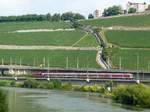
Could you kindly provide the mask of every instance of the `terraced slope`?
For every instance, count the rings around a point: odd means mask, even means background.
[[[50,65],[50,67],[66,68],[66,66],[69,68],[100,68],[96,61],[97,53],[97,43],[94,37],[86,32],[79,30],[73,29],[69,29],[71,28],[69,23],[60,22],[56,23],[42,22],[19,22],[15,23],[0,23],[0,63],[3,64],[7,65],[12,64],[20,64],[25,65],[45,67],[48,66],[48,62]]]
[[[96,62],[96,57],[97,51],[87,51],[81,50],[83,51],[77,50],[42,50],[0,50],[0,59],[4,61],[2,62],[5,64],[20,64],[20,59],[22,65],[27,65],[32,66],[32,65],[40,67],[40,66],[44,66],[44,62],[46,67],[47,65],[48,67],[48,62],[50,67],[61,68],[65,68],[67,63],[68,68],[77,68],[77,66],[80,68],[99,68],[99,66]],[[68,63],[67,61],[68,59]]]
[[[136,49],[124,50],[116,49],[112,49],[113,53],[113,55],[111,57],[112,62],[114,67],[115,68],[119,69],[121,65],[121,69],[134,70],[138,70],[136,69],[144,71],[150,71],[150,50],[142,50]]]
[[[100,19],[96,19],[83,21],[80,23],[84,24],[89,25],[102,27],[103,25],[103,27],[112,26],[146,26],[144,27],[150,26],[150,22],[149,17],[150,19],[150,14],[145,14],[147,15],[138,15],[130,16],[116,17],[112,18]]]
[[[102,19],[97,19],[82,21],[81,23],[83,24],[100,27],[104,27],[103,28],[100,32],[100,34],[106,46],[107,54],[106,52],[107,61],[109,56],[109,61],[112,65],[112,67],[116,69],[131,70],[135,70],[150,71],[150,24],[150,14],[140,14],[142,15],[123,16],[113,17]]]
[[[20,33],[0,33],[0,44],[3,45],[45,45],[62,46],[71,46],[75,43],[79,41],[82,37],[87,36],[82,40],[82,44],[81,41],[75,45],[82,46],[96,46],[96,42],[92,36],[90,35],[86,35],[87,34],[85,32],[81,31],[57,31],[55,32],[36,32]]]
[[[105,35],[109,43],[112,43],[118,45],[122,47],[137,48],[150,48],[150,31],[130,31],[132,30],[128,31],[114,30],[110,30],[112,31],[107,31],[106,30]]]
[[[4,32],[5,30],[5,32],[12,31],[21,30],[36,29],[60,29],[69,28],[72,26],[68,23],[64,22],[51,22],[44,21],[40,22],[14,22],[0,23],[0,32]]]

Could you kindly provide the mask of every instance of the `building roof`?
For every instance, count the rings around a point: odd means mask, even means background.
[[[146,5],[145,1],[144,3],[140,3],[128,2],[128,4],[133,5]]]

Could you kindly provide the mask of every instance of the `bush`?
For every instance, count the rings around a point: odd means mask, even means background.
[[[62,89],[65,90],[72,90],[73,88],[71,83],[66,83],[62,85]]]
[[[80,91],[91,92],[100,92],[101,87],[100,87],[96,85],[91,86],[85,85],[84,85],[80,87]]]
[[[23,84],[20,82],[16,82],[15,85],[15,87],[20,87],[18,88],[23,87]]]
[[[82,91],[89,92],[90,90],[90,86],[86,85],[84,85],[79,89]]]
[[[61,81],[59,80],[52,80],[52,82],[54,86],[55,89],[61,89],[62,85]]]
[[[16,82],[15,81],[11,81],[10,84],[13,88],[14,87],[16,86]]]
[[[0,86],[10,86],[10,81],[0,81]]]
[[[54,89],[54,85],[53,82],[43,82],[45,83],[40,83],[37,88],[46,89]]]
[[[90,86],[90,91],[93,92],[99,92],[100,89],[99,88],[97,85],[92,85],[94,86]]]
[[[36,80],[32,79],[27,79],[25,82],[24,80],[23,87],[28,88],[37,88],[39,84]]]
[[[1,90],[0,91],[0,112],[8,112],[8,105],[6,97],[6,93]]]
[[[113,98],[116,102],[124,104],[131,105],[139,107],[150,108],[150,88],[142,84],[136,84],[138,85],[123,86],[119,86],[115,89],[113,91]]]

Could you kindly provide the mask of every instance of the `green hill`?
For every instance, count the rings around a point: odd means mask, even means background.
[[[95,19],[91,20],[81,21],[82,24],[100,27],[104,27],[105,28],[101,29],[100,34],[106,46],[107,53],[104,55],[108,55],[106,56],[109,57],[109,60],[113,67],[114,68],[119,69],[121,65],[121,69],[126,70],[135,70],[150,71],[150,42],[150,18],[150,14],[143,14],[141,15],[123,16],[104,18],[106,19]],[[105,27],[112,27],[112,29],[109,29]],[[138,61],[140,63],[137,65]],[[121,26],[122,27],[117,27],[117,26]],[[139,60],[138,58],[139,56]]]
[[[0,50],[0,60],[3,60],[3,63],[8,65],[11,64],[20,64],[20,59],[22,65],[34,66],[32,65],[39,67],[44,64],[44,59],[45,61],[45,65],[47,68],[48,64],[47,66],[48,62],[50,66],[51,67],[65,68],[67,63],[66,61],[68,57],[68,67],[71,68],[77,68],[77,63],[79,68],[99,68],[99,66],[96,62],[96,57],[97,51],[90,51],[70,50]],[[0,63],[2,63],[1,61]]]
[[[35,32],[19,33],[0,33],[0,45],[44,45],[61,46],[71,46],[82,38],[86,35],[88,35],[82,40],[86,40],[84,42],[77,44],[80,46],[87,46],[87,47],[91,46],[95,46],[97,45],[95,39],[90,35],[89,35],[82,31],[78,30],[74,31],[63,31],[47,32]]]
[[[103,25],[103,27],[110,26],[150,26],[150,22],[149,17],[150,19],[150,14],[145,14],[147,15],[142,15],[126,16],[116,17],[101,19],[97,19],[89,20],[81,21],[81,24],[84,24],[89,25],[102,27]]]
[[[116,30],[112,30],[110,31],[106,31],[105,34],[106,38],[110,44],[111,43],[118,45],[122,47],[137,48],[150,48],[150,31],[126,31]]]
[[[12,31],[21,30],[36,29],[54,29],[65,28],[69,28],[71,27],[70,23],[64,22],[52,22],[44,21],[38,22],[34,21],[36,22],[12,22],[0,23],[0,32],[5,32]]]
[[[111,49],[113,53],[112,53],[111,57],[111,61],[113,65],[114,68],[119,68],[121,63],[121,69],[128,70],[138,70],[136,69],[143,71],[150,71],[150,50],[146,50],[134,49],[127,50],[115,49]],[[136,64],[139,63],[138,65]]]
[[[97,43],[95,38],[90,34],[81,30],[73,29],[75,30],[69,30],[71,27],[70,23],[62,22],[48,22],[42,21],[44,22],[18,22],[0,23],[0,43],[1,47],[0,52],[0,63],[3,64],[7,65],[12,64],[19,64],[21,59],[21,64],[23,65],[38,66],[38,67],[42,65],[43,67],[43,60],[45,60],[47,64],[49,60],[50,67],[66,68],[66,58],[68,58],[68,67],[71,68],[77,68],[77,64],[78,64],[78,68],[100,68],[96,61],[97,49],[98,44]],[[19,46],[23,47],[24,50],[18,49],[14,50],[11,46]],[[44,46],[43,50],[42,50],[38,48],[40,46]],[[83,48],[78,50],[74,50],[76,47],[81,48]],[[51,30],[49,31],[42,31],[42,29]],[[32,48],[32,46],[36,46],[36,49]],[[94,50],[89,49],[94,47]],[[1,46],[3,45],[7,46],[7,47]],[[28,47],[31,48],[29,51]],[[38,31],[33,31],[36,29]],[[23,31],[21,30],[25,30],[25,32]],[[59,48],[62,47],[63,49]],[[85,47],[86,50],[84,50]],[[45,46],[50,46],[48,47]],[[52,48],[55,47],[54,49]]]

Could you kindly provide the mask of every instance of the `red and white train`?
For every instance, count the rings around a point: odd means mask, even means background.
[[[129,73],[37,73],[32,75],[34,76],[33,77],[39,78],[43,78],[58,79],[129,79],[129,80],[133,79],[133,74]]]

